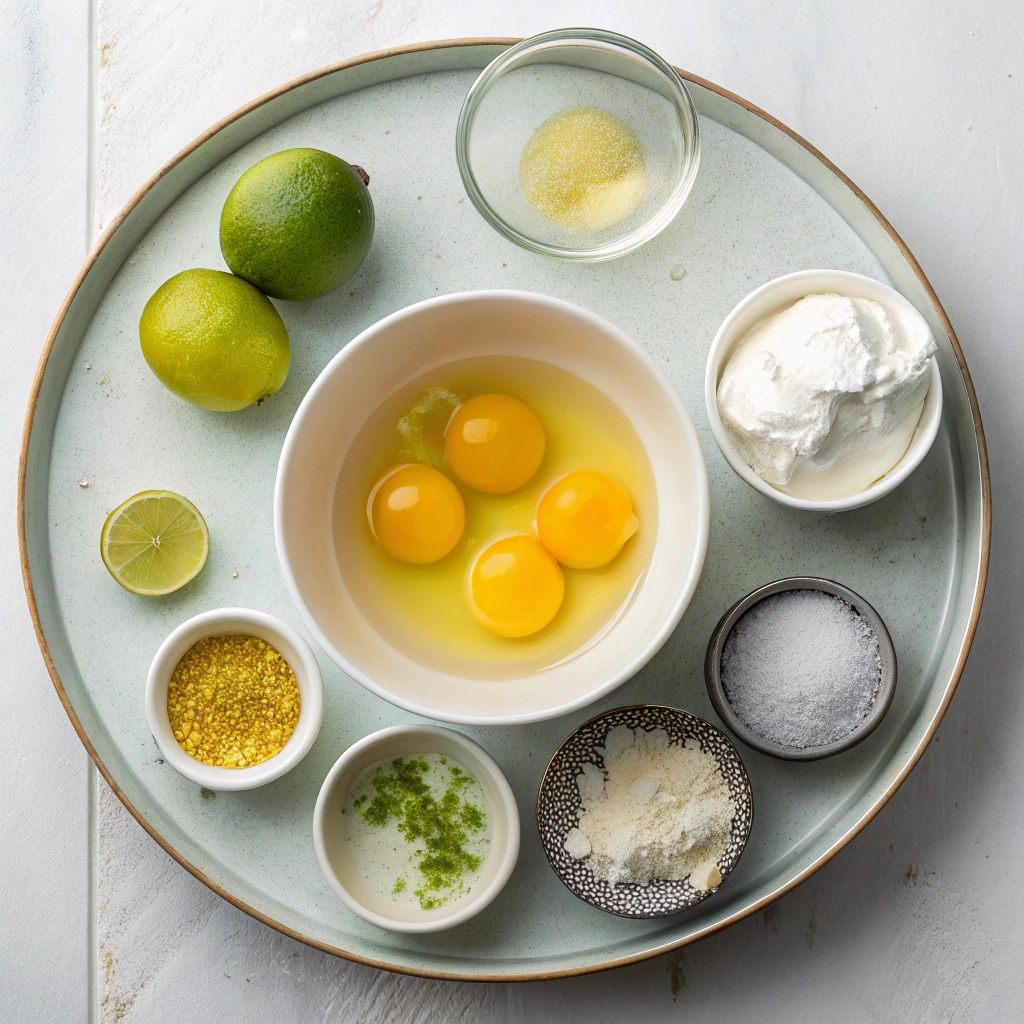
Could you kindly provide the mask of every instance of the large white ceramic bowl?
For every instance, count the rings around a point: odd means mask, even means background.
[[[148,675],[145,698],[146,712],[151,731],[167,762],[186,778],[208,789],[218,791],[238,791],[256,788],[279,778],[300,762],[312,746],[322,724],[324,701],[322,677],[316,659],[308,643],[292,628],[282,621],[265,613],[245,608],[222,608],[199,614],[183,622],[163,642],[155,655]],[[244,768],[225,768],[206,764],[192,757],[177,743],[170,725],[167,709],[167,695],[170,679],[181,658],[200,640],[218,635],[242,635],[258,637],[275,648],[294,671],[301,701],[299,717],[291,736],[279,753],[259,764]]]
[[[930,331],[921,314],[908,299],[892,288],[866,276],[844,271],[813,269],[793,273],[768,282],[747,295],[732,311],[720,327],[712,344],[706,363],[705,396],[708,419],[719,448],[733,470],[752,487],[781,504],[798,509],[833,512],[858,508],[881,498],[902,483],[922,461],[934,442],[941,421],[942,387],[938,364],[934,356],[930,361],[929,386],[920,420],[906,452],[896,466],[868,488],[851,496],[827,500],[814,500],[787,494],[764,480],[746,463],[733,446],[718,410],[717,388],[726,364],[736,346],[758,322],[786,308],[809,294],[830,293],[874,300],[901,318],[920,321]]]
[[[345,751],[328,774],[319,793],[314,812],[313,833],[316,856],[326,879],[345,905],[356,914],[381,928],[410,933],[426,933],[449,929],[473,917],[494,900],[509,879],[517,861],[520,844],[520,824],[516,799],[501,769],[478,743],[453,730],[429,725],[411,725],[386,728],[361,739]],[[426,753],[441,754],[458,762],[478,782],[491,823],[490,850],[470,895],[427,912],[413,906],[399,906],[378,893],[358,874],[349,854],[342,813],[353,782],[364,769],[383,759]]]
[[[466,724],[511,724],[545,720],[583,707],[614,689],[644,666],[676,627],[696,588],[705,557],[709,518],[709,489],[703,453],[692,420],[666,376],[649,355],[619,329],[592,313],[554,298],[516,291],[483,291],[432,298],[392,314],[353,339],[324,369],[298,408],[282,449],[275,491],[275,532],[277,548],[287,586],[310,630],[332,660],[371,691],[405,709],[433,719]],[[438,671],[413,661],[382,638],[368,622],[345,585],[333,545],[332,512],[340,469],[352,439],[383,400],[427,371],[454,361],[486,355],[515,355],[549,362],[572,372],[604,392],[631,421],[646,449],[656,486],[659,521],[652,564],[627,609],[595,644],[568,661],[522,678],[486,683]]]

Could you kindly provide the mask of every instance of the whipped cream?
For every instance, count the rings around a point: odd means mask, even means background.
[[[808,295],[787,308],[759,322],[738,344],[722,373],[717,392],[718,409],[737,452],[762,479],[783,490],[813,498],[839,497],[861,492],[900,461],[916,429],[928,387],[929,360],[937,346],[923,320],[898,317],[875,301],[829,293]]]

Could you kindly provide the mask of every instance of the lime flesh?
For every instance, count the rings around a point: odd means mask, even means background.
[[[194,578],[204,567],[209,550],[209,534],[202,516],[192,503],[180,495],[170,491],[150,490],[134,495],[111,512],[104,524],[101,535],[101,554],[108,571],[124,589],[142,596],[161,596],[178,590]]]

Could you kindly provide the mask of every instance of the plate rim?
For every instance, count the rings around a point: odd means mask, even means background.
[[[744,98],[708,80],[677,68],[681,78],[741,107],[787,136],[843,183],[891,239],[916,278],[950,342],[969,403],[977,446],[981,504],[979,558],[970,612],[951,677],[934,715],[899,773],[847,831],[798,874],[759,900],[696,932],[637,953],[587,965],[532,972],[486,973],[430,970],[366,957],[304,934],[272,918],[227,891],[175,850],[134,807],[106,768],[85,731],[59,677],[41,624],[29,562],[26,517],[26,488],[31,437],[43,380],[58,334],[75,297],[102,252],[120,226],[154,186],[189,155],[231,124],[271,101],[309,83],[347,69],[392,57],[434,50],[489,46],[509,47],[523,40],[518,37],[464,37],[421,42],[371,51],[326,66],[297,77],[255,98],[213,124],[165,163],[135,192],[93,245],[64,298],[45,341],[29,393],[20,449],[16,513],[20,561],[28,608],[43,660],[67,716],[99,773],[130,814],[167,854],[209,889],[251,917],[300,942],[346,960],[408,976],[454,981],[485,982],[525,982],[577,977],[645,961],[686,946],[721,931],[763,909],[805,881],[853,840],[875,817],[909,775],[931,741],[955,693],[975,637],[987,583],[991,546],[992,512],[990,469],[985,435],[975,389],[955,331],[932,286],[909,247],[863,190],[812,144],[775,117]]]

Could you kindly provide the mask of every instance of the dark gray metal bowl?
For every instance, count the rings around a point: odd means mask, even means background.
[[[809,761],[828,757],[849,749],[863,740],[877,727],[891,704],[897,681],[897,658],[890,635],[881,617],[869,603],[851,589],[828,579],[813,577],[789,577],[768,584],[748,594],[729,609],[713,631],[707,650],[705,662],[705,676],[708,693],[718,713],[731,731],[750,747],[776,758],[793,761]],[[843,599],[865,618],[878,637],[881,674],[878,691],[866,717],[853,731],[838,740],[816,747],[798,748],[776,744],[754,732],[738,718],[728,700],[721,681],[721,657],[724,644],[736,622],[751,608],[765,598],[783,592],[798,590],[818,590]]]

